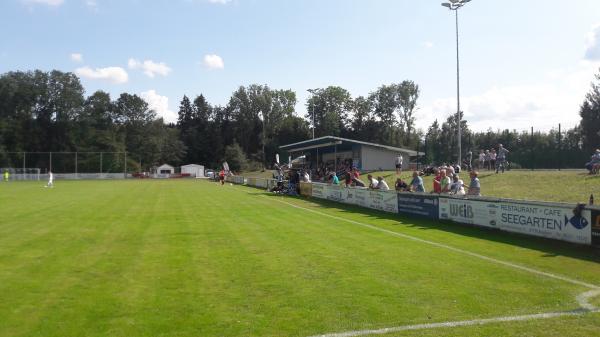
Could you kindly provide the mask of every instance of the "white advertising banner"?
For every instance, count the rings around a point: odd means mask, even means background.
[[[326,185],[325,188],[326,194],[325,192],[326,198],[327,199],[332,201],[341,202],[345,202],[346,197],[347,193],[345,190],[346,188],[342,187],[339,185]]]
[[[499,206],[497,221],[498,226],[503,230],[565,241],[583,244],[591,244],[591,212],[585,209],[580,216],[574,215],[573,208],[564,206],[557,206],[534,204],[526,204],[502,202]]]
[[[439,215],[440,219],[445,219],[463,223],[495,228],[497,227],[497,216],[499,205],[499,203],[484,201],[471,200],[454,198],[445,198],[441,197],[439,200]]]
[[[363,207],[369,207],[369,198],[370,192],[368,189],[364,188],[355,188],[353,189],[352,190],[352,197],[351,199],[353,204]]]
[[[398,206],[397,191],[383,191],[369,190],[368,193],[368,197],[367,201],[368,203],[368,207],[371,208],[388,212],[398,213]]]
[[[320,198],[322,199],[326,199],[326,185],[325,184],[313,183],[312,188],[312,197]]]

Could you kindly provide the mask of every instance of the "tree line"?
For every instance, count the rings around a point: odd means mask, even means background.
[[[57,71],[45,72],[37,70],[25,72],[17,71],[0,74],[0,167],[19,167],[21,152],[127,152],[127,171],[146,171],[165,162],[174,165],[197,163],[216,168],[226,159],[234,170],[257,169],[270,166],[280,145],[297,142],[314,137],[332,135],[427,152],[421,163],[456,162],[456,114],[440,122],[436,120],[426,131],[415,128],[415,117],[420,91],[419,85],[409,80],[378,87],[365,96],[352,97],[348,90],[338,86],[311,89],[304,116],[299,116],[295,109],[297,102],[296,93],[288,89],[272,89],[266,85],[254,84],[237,88],[224,106],[212,105],[201,93],[192,99],[185,94],[181,100],[176,123],[165,123],[139,95],[124,93],[115,98],[102,91],[97,91],[87,97],[79,78],[72,73]],[[510,159],[517,167],[534,168],[581,167],[594,149],[600,145],[600,73],[580,108],[581,123],[573,129],[544,131],[488,130],[484,132],[473,132],[466,121],[462,120],[463,157],[470,149],[476,158],[479,149],[489,149],[501,143],[511,150]],[[122,171],[123,159],[116,157],[105,159],[106,171]],[[43,155],[26,165],[30,167],[47,167],[48,163]],[[87,161],[97,161],[97,157],[89,157]],[[83,162],[92,168],[97,164]]]

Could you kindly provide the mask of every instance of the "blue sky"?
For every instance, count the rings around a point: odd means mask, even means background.
[[[456,109],[454,15],[434,0],[84,0],[3,0],[0,4],[0,26],[4,32],[0,46],[0,72],[35,69],[73,71],[80,75],[88,95],[99,89],[110,92],[115,99],[120,92],[140,93],[166,120],[174,120],[183,93],[193,98],[202,92],[212,104],[226,104],[230,95],[239,85],[266,84],[275,89],[294,89],[298,96],[297,113],[305,114],[306,89],[336,85],[347,88],[354,96],[365,95],[379,86],[408,79],[416,81],[422,87],[416,124],[425,129],[435,118],[443,120]],[[460,10],[461,50],[461,99],[467,120],[476,131],[490,128],[549,129],[562,123],[564,127],[572,127],[579,121],[578,109],[600,64],[600,0],[557,1],[553,0],[473,0]]]

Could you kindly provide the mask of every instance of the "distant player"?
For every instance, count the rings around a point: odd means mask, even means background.
[[[9,181],[10,174],[8,170],[5,170],[3,174],[4,181],[7,182]]]
[[[225,170],[221,170],[219,173],[219,177],[221,185],[224,185],[225,181]]]
[[[50,170],[49,173],[49,179],[47,185],[44,187],[51,187],[52,189],[53,185],[53,174]]]
[[[402,154],[399,154],[396,159],[395,161],[396,173],[398,175],[400,175],[402,171],[403,159],[403,158]]]

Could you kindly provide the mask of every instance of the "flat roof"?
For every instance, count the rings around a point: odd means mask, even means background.
[[[333,136],[326,136],[317,138],[291,144],[283,145],[278,148],[285,150],[289,152],[297,152],[308,149],[331,146],[343,143],[345,142],[348,143],[364,145],[380,148],[386,149],[390,151],[397,152],[407,153],[411,156],[424,155],[424,153],[408,149],[395,147],[373,143],[350,139]]]

